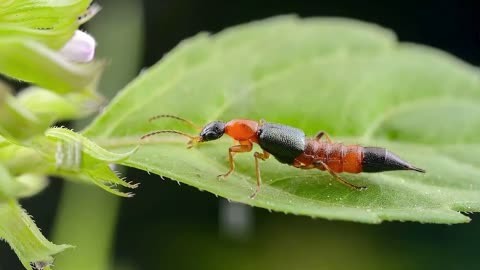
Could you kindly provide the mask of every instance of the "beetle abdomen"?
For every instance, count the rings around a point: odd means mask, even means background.
[[[362,171],[363,147],[356,145],[344,145],[341,143],[336,143],[320,142],[314,139],[308,139],[306,149],[302,154],[298,156],[293,164],[293,166],[305,169],[310,169],[317,168],[325,171],[325,169],[322,163],[328,166],[333,172],[340,173],[344,172],[353,173],[359,173]]]
[[[270,123],[266,123],[259,127],[257,133],[258,139],[258,143],[261,147],[263,149],[273,155],[279,162],[283,163],[292,164],[296,157],[303,153],[306,145],[304,132],[302,130],[292,127],[284,125]]]
[[[314,139],[308,139],[305,151],[298,156],[291,165],[304,169],[310,169],[317,168],[321,170],[325,170],[325,164],[332,172],[339,173],[345,172],[349,173],[372,172],[379,172],[397,170],[412,170],[424,173],[425,171],[410,164],[384,148],[372,147],[364,147],[357,145],[345,145],[338,143],[320,142]]]

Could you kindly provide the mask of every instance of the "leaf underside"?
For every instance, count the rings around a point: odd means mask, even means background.
[[[236,172],[221,182],[215,176],[228,171],[227,148],[233,144],[227,137],[187,151],[185,138],[166,135],[153,137],[128,159],[120,163],[164,176],[232,200],[277,211],[309,216],[372,223],[379,223],[384,220],[414,221],[436,223],[455,223],[468,222],[469,218],[459,212],[480,212],[480,136],[480,77],[477,69],[441,51],[414,44],[399,43],[392,32],[371,24],[339,18],[321,18],[301,19],[291,16],[283,16],[227,29],[215,35],[201,34],[183,42],[156,65],[145,72],[123,90],[104,112],[84,131],[84,135],[110,150],[123,153],[138,145],[140,135],[159,129],[177,129],[193,134],[197,132],[180,122],[164,119],[149,123],[148,118],[157,114],[175,114],[201,124],[217,119],[226,121],[236,118],[264,119],[301,128],[310,136],[323,129],[337,141],[385,147],[419,167],[426,169],[426,174],[411,172],[393,172],[370,174],[342,174],[347,181],[369,187],[364,191],[353,191],[334,181],[327,173],[315,170],[303,171],[276,162],[273,158],[261,163],[263,187],[255,199],[248,198],[255,186],[255,177],[253,153],[236,155]]]

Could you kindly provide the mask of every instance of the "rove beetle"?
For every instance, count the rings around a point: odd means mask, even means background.
[[[371,173],[398,170],[410,170],[425,173],[425,170],[415,167],[384,148],[374,147],[365,147],[358,145],[345,145],[341,143],[334,143],[324,131],[320,131],[314,138],[307,138],[302,130],[287,125],[242,119],[235,119],[227,122],[215,121],[209,123],[203,127],[199,127],[190,121],[173,115],[158,115],[149,119],[150,121],[160,118],[171,118],[182,121],[200,130],[199,136],[194,136],[175,130],[161,130],[148,133],[141,137],[142,140],[153,135],[164,133],[175,133],[190,138],[188,149],[196,144],[219,139],[225,134],[233,138],[238,144],[230,147],[228,153],[230,169],[224,174],[217,176],[224,178],[231,174],[235,170],[234,153],[251,152],[255,142],[262,148],[263,152],[254,152],[257,188],[250,198],[254,198],[260,189],[261,179],[258,159],[265,160],[271,155],[281,163],[287,164],[300,169],[317,169],[329,172],[335,180],[351,188],[358,190],[363,190],[367,187],[354,185],[341,178],[338,174],[343,172],[356,174],[363,172]]]

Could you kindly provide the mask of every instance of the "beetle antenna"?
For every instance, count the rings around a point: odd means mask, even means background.
[[[191,121],[174,115],[162,114],[161,115],[157,115],[150,118],[149,119],[148,121],[150,122],[157,119],[162,118],[169,118],[178,120],[188,124],[189,125],[193,127],[198,130],[201,130],[202,127],[200,127],[195,124]]]
[[[143,140],[149,137],[156,135],[165,133],[169,133],[181,135],[189,138],[190,139],[188,143],[188,148],[190,148],[196,143],[201,142],[200,137],[196,136],[193,136],[183,132],[175,130],[158,130],[160,131],[156,131],[148,133],[142,136],[140,139]]]

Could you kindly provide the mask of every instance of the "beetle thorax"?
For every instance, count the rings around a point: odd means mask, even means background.
[[[236,119],[230,121],[226,123],[225,128],[225,133],[234,139],[240,141],[251,140],[249,141],[256,142],[257,140],[257,132],[259,123],[255,121],[243,119]]]

